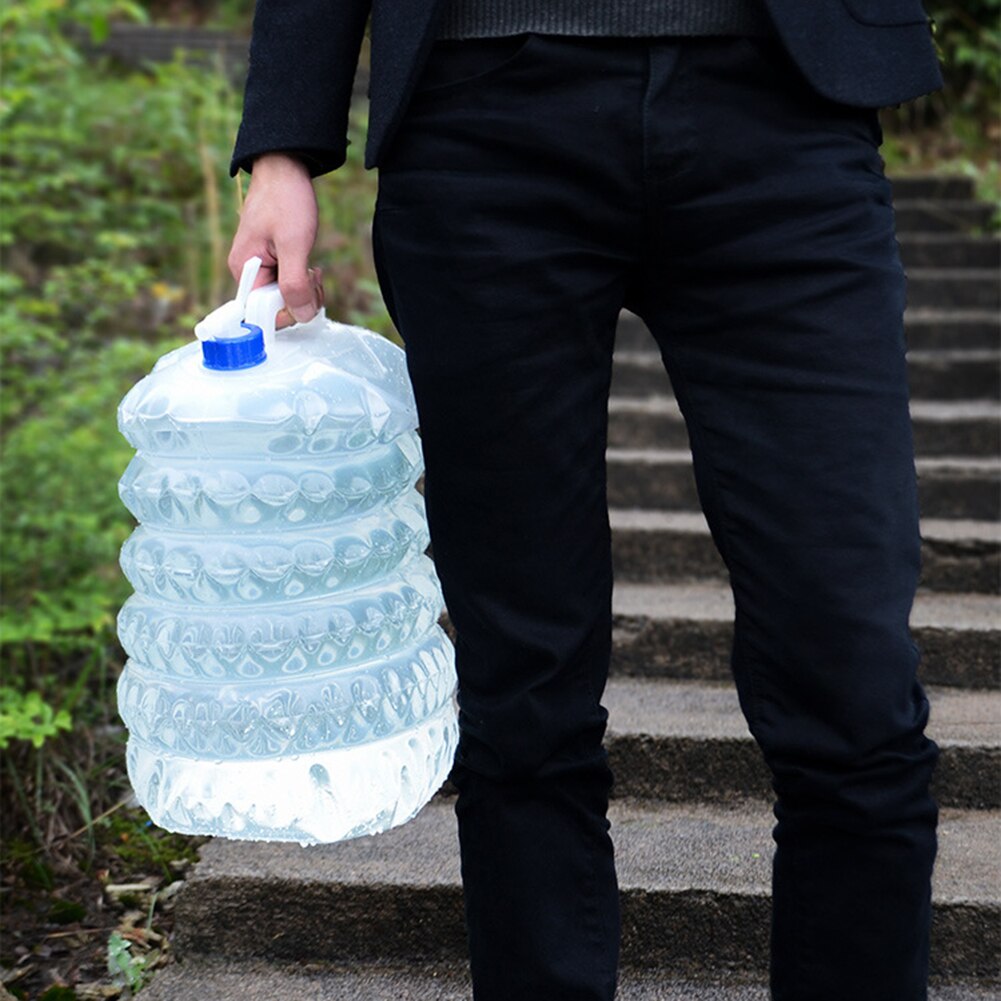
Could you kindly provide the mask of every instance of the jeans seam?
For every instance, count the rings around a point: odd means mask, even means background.
[[[701,449],[702,462],[709,475],[711,489],[719,509],[719,520],[721,540],[720,553],[729,570],[731,564],[742,568],[742,561],[736,557],[731,540],[732,531],[730,511],[726,502],[726,490],[722,487],[710,450],[706,445],[702,436],[701,419],[693,396],[690,392],[688,380],[680,364],[670,366],[670,376],[680,403],[684,400],[686,409],[691,419],[687,421],[690,435],[693,440],[693,471],[694,467],[694,453],[697,447]],[[752,729],[761,716],[761,699],[753,659],[746,670],[751,697],[751,711],[748,722]],[[737,594],[731,583],[731,589],[734,599],[734,636],[733,649],[736,649]],[[744,616],[745,632],[747,620]]]

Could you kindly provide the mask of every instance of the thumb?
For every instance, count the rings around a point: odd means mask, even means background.
[[[315,316],[318,306],[314,289],[314,284],[307,268],[308,260],[307,253],[296,253],[287,252],[279,258],[278,275],[279,287],[289,313],[299,323],[307,322]]]

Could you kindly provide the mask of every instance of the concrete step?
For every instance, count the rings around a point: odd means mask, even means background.
[[[608,502],[611,507],[659,510],[696,510],[700,508],[695,485],[690,453],[686,450],[609,448],[607,452]],[[1001,515],[1001,458],[957,458],[941,457],[916,460],[920,506],[924,516],[934,518],[957,518],[977,520],[997,520]]]
[[[994,401],[931,401],[915,399],[911,401],[910,409],[917,453],[921,456],[995,456],[1001,453],[1001,407]],[[688,436],[677,402],[673,395],[661,395],[638,397],[616,396],[609,400],[609,443],[612,447],[685,449],[689,447]]]
[[[912,399],[910,405],[916,452],[922,456],[997,456],[1001,451],[1001,406],[991,400],[951,401],[937,401]]]
[[[216,960],[204,958],[172,965],[156,975],[152,983],[143,989],[143,1001],[471,1001],[471,987],[465,964],[455,962],[429,965],[424,963],[382,964],[269,963],[261,960]],[[670,972],[625,968],[620,974],[617,1001],[768,1001],[769,993],[761,974],[751,977],[735,972],[695,980],[678,978]],[[988,983],[966,982],[932,983],[928,1001],[997,1001],[996,988]]]
[[[924,199],[948,199],[952,200],[973,199],[975,191],[973,179],[967,177],[930,174],[916,174],[891,177],[894,200],[919,198]]]
[[[900,243],[901,256],[905,269],[932,268],[960,269],[965,268],[996,268],[1001,266],[1001,242],[996,235],[981,236],[947,233],[920,234],[912,233],[904,236]]]
[[[612,530],[613,559],[616,579],[623,582],[643,583],[717,580],[726,581],[727,571],[712,540],[704,517],[700,511],[664,511],[612,509],[609,513]],[[1001,527],[997,523],[928,518],[922,521],[922,588],[938,591],[997,593],[1001,588]]]
[[[903,198],[898,196],[894,198],[895,219],[897,232],[901,234],[939,232],[990,230],[995,211],[994,206],[985,202],[971,201],[967,199],[949,199]]]
[[[997,350],[1001,344],[1001,329],[997,312],[988,310],[910,309],[905,312],[904,320],[907,343],[912,350],[948,349],[953,350]],[[616,334],[617,351],[656,351],[656,345],[646,325],[636,315],[624,310],[620,314]]]
[[[616,584],[613,594],[614,621],[612,675],[729,681],[734,609],[730,586],[705,582],[696,584]],[[996,596],[971,594],[942,594],[922,590],[918,593],[910,619],[911,633],[921,652],[920,678],[926,685],[994,689],[1001,685],[1001,608]]]
[[[204,955],[358,963],[398,959],[437,962],[462,959],[466,949],[453,804],[438,797],[411,822],[377,837],[304,849],[296,845],[213,840],[202,848],[201,859],[176,902],[175,946],[187,958]],[[610,811],[623,909],[623,958],[626,965],[673,969],[676,976],[732,969],[763,972],[767,964],[773,817],[767,804],[758,800],[730,807],[615,800]],[[985,977],[995,975],[1001,942],[1001,903],[997,812],[942,810],[938,857],[934,880],[933,973],[945,977]]]
[[[995,311],[966,310],[912,309],[905,312],[905,336],[910,349],[919,350],[955,349],[962,350],[997,350],[1001,342],[1001,324]]]
[[[984,268],[953,268],[911,267],[907,272],[907,303],[909,307],[919,308],[996,310],[1001,308],[1001,285],[996,267]]]
[[[1001,354],[996,350],[929,350],[913,349],[908,351],[908,378],[910,393],[913,398],[945,401],[994,400],[1001,398]]]
[[[609,728],[606,744],[615,777],[614,796],[656,799],[672,802],[730,803],[751,797],[773,801],[769,774],[762,756],[748,731],[733,684],[636,678],[612,678],[602,701],[609,712]],[[1001,809],[1001,691],[928,688],[931,711],[928,733],[940,745],[941,755],[933,789],[940,806],[975,809]]]
[[[997,400],[1001,395],[1001,353],[995,350],[931,350],[911,349],[908,353],[908,381],[912,398],[943,401],[966,400]],[[647,397],[669,393],[671,385],[660,354],[654,351],[630,351],[622,349],[615,352],[611,390],[612,396]]]

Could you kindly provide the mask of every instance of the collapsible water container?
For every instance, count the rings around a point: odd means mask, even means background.
[[[273,325],[282,301],[276,285],[250,292],[260,260],[245,268],[237,298],[213,312],[195,328],[199,340],[166,355],[126,396],[118,409],[119,430],[137,451],[119,484],[122,501],[140,523],[121,551],[121,567],[135,590],[118,615],[118,633],[129,658],[118,685],[118,708],[129,732],[126,763],[134,792],[155,823],[172,831],[247,839],[330,842],[385,830],[411,819],[441,785],[450,769],[457,738],[453,648],[438,622],[443,606],[439,583],[427,555],[428,535],[422,498],[415,486],[423,468],[414,401],[402,350],[377,334],[318,317],[276,333]]]

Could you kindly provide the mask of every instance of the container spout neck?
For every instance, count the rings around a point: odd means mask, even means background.
[[[217,308],[196,325],[195,334],[202,343],[204,366],[214,370],[230,370],[254,367],[266,361],[265,339],[264,332],[260,326],[245,321],[245,316],[254,281],[262,264],[260,257],[253,257],[245,264],[239,285],[236,298]],[[272,316],[271,331],[273,335],[274,321]]]

